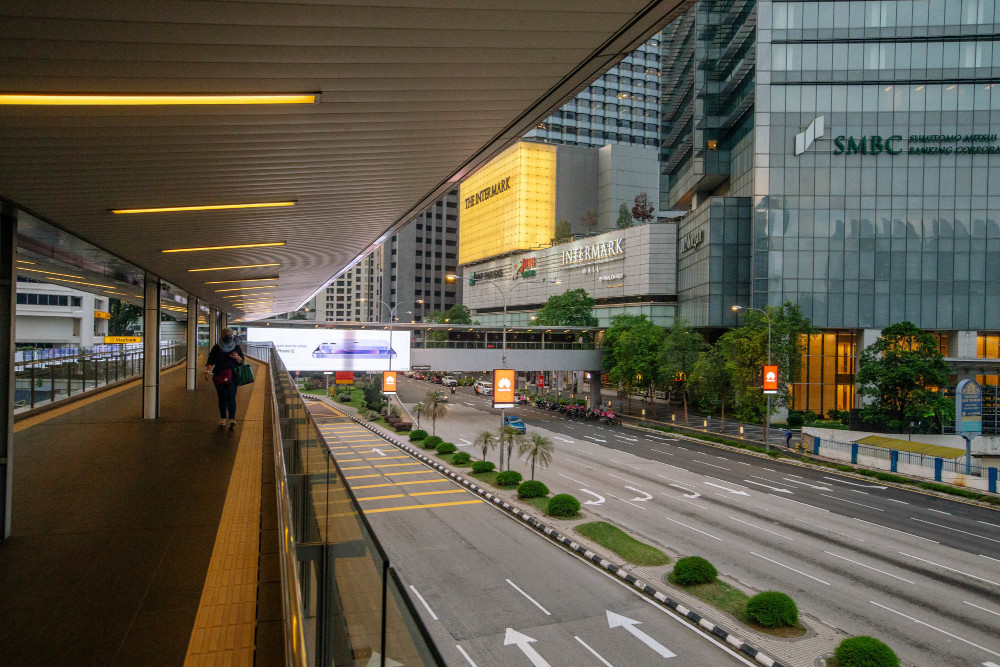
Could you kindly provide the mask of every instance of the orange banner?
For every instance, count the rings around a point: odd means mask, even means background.
[[[382,394],[395,394],[397,389],[397,371],[383,371],[383,377]]]
[[[516,379],[516,371],[512,369],[495,369],[493,381],[493,408],[506,407],[514,407],[514,398]]]
[[[762,375],[762,386],[764,394],[774,394],[778,393],[778,365],[764,365]]]

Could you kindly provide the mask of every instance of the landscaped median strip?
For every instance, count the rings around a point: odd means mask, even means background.
[[[624,567],[602,557],[543,523],[533,516],[511,505],[494,493],[479,486],[406,444],[382,435],[372,426],[353,416],[348,415],[354,421],[421,461],[494,504],[546,536],[629,584],[642,593],[666,606],[766,667],[784,667],[784,665],[764,654],[721,627],[709,621],[693,610],[689,609],[626,571]],[[318,397],[320,401],[327,402],[323,397]]]

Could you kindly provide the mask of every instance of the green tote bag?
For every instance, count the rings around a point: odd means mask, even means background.
[[[254,378],[251,366],[246,363],[237,366],[233,369],[235,382],[237,386],[249,384],[254,382]]]

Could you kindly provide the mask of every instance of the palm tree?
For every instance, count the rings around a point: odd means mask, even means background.
[[[497,445],[497,436],[490,431],[482,431],[475,437],[474,446],[482,448],[482,459],[485,461],[489,450],[495,448]]]
[[[420,428],[420,417],[425,408],[424,404],[418,402],[413,406],[413,410],[417,420],[417,427]]]
[[[512,451],[516,444],[519,451],[523,448],[527,439],[525,435],[515,428],[509,426],[505,426],[501,429],[500,436],[501,456],[503,453],[503,448],[506,447],[507,463],[507,469],[511,470],[511,461]]]
[[[423,412],[432,422],[432,435],[436,435],[436,419],[446,417],[448,409],[447,405],[442,399],[445,397],[439,392],[433,391],[427,393],[425,397]]]
[[[536,462],[542,467],[546,467],[551,463],[554,446],[550,439],[536,433],[531,436],[530,441],[525,442],[519,446],[519,455],[526,454],[531,463],[531,478],[533,481]]]

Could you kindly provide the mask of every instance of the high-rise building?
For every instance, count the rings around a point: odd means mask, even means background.
[[[338,322],[360,322],[381,321],[382,301],[381,279],[382,267],[382,248],[380,247],[365,256],[329,285],[316,299],[317,321]]]
[[[808,341],[802,373],[793,386],[794,407],[818,412],[855,407],[854,378],[857,356],[888,324],[908,320],[937,334],[942,352],[971,369],[977,358],[998,358],[1000,346],[984,344],[1000,330],[1000,128],[1000,2],[977,0],[803,2],[703,0],[665,29],[661,52],[664,63],[661,129],[661,206],[689,211],[680,224],[678,256],[678,315],[703,328],[736,326],[731,304],[759,307],[794,302],[820,331]]]

